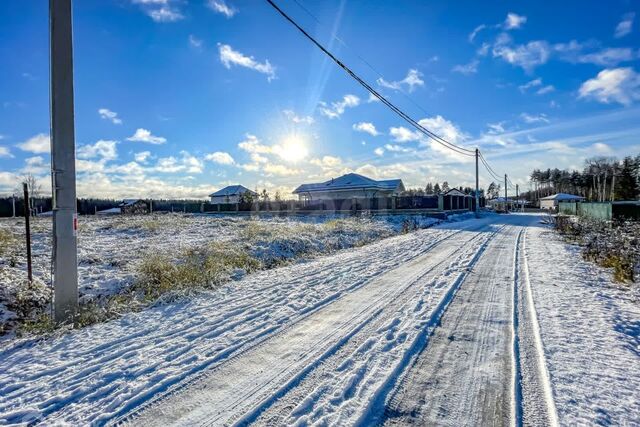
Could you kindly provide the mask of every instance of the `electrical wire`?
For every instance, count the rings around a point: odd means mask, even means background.
[[[403,111],[388,100],[374,89],[365,81],[346,65],[336,57],[299,25],[271,0],[266,0],[269,4],[306,37],[363,87],[404,120],[418,130],[433,140],[445,147],[459,154],[469,156],[475,156],[475,151],[459,146],[448,141],[426,128],[416,121]]]

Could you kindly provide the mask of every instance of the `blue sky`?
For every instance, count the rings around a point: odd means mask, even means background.
[[[419,135],[331,62],[266,3],[258,0],[83,0],[74,2],[75,106],[79,196],[203,197],[226,184],[237,183],[287,194],[300,183],[322,181],[352,170],[376,178],[402,178],[407,186],[423,186],[429,181],[446,181],[454,185],[471,185],[474,178],[473,159],[461,158]],[[385,96],[430,129],[453,142],[472,148],[479,146],[494,168],[527,189],[527,177],[532,168],[581,168],[585,158],[598,155],[617,156],[640,153],[640,9],[636,1],[490,2],[464,1],[361,1],[277,0],[279,5]],[[31,173],[41,178],[44,189],[49,189],[48,0],[0,1],[0,193],[12,192],[22,174]],[[481,169],[481,185],[491,181]]]

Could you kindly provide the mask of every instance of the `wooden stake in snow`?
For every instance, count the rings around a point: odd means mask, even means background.
[[[26,181],[23,185],[24,199],[25,201],[24,206],[25,228],[26,243],[27,257],[27,262],[28,280],[31,285],[32,279],[32,258],[31,249],[30,226],[30,212],[28,200],[29,200],[29,190]]]

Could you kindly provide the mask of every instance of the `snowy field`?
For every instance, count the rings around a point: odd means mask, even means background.
[[[612,282],[611,273],[581,260],[579,249],[566,244],[536,215],[492,215],[476,220],[446,223],[307,260],[253,273],[206,292],[45,340],[28,339],[6,342],[0,352],[0,424],[36,423],[73,425],[127,423],[138,425],[373,425],[377,424],[410,425],[640,425],[640,304],[629,290]]]
[[[427,227],[437,221],[426,217],[337,218],[328,216],[255,219],[228,216],[224,217],[174,214],[157,214],[150,216],[81,216],[78,238],[79,250],[79,293],[81,302],[94,301],[129,292],[140,276],[146,262],[160,258],[162,262],[181,263],[190,252],[208,249],[215,244],[221,244],[224,249],[240,251],[255,269],[268,268],[298,259],[361,245],[400,233],[403,227]],[[51,288],[51,218],[36,218],[32,223],[32,243],[34,270],[34,285],[27,286],[26,259],[24,237],[24,219],[0,219],[0,329],[8,339],[19,320],[50,312]],[[216,283],[241,278],[246,272],[241,268],[220,266]]]

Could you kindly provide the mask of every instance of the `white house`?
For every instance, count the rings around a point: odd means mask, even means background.
[[[388,197],[400,194],[405,188],[401,179],[383,180],[376,180],[354,173],[350,173],[340,177],[320,183],[303,184],[294,190],[292,194],[297,194],[300,200],[330,200],[356,198],[365,198]]]
[[[540,209],[549,209],[556,210],[559,202],[577,202],[585,200],[585,197],[564,193],[559,193],[545,197],[540,198]]]
[[[257,193],[241,185],[232,185],[223,188],[209,195],[212,204],[239,203],[241,196],[245,193],[250,193],[253,197],[257,197],[259,195]]]

